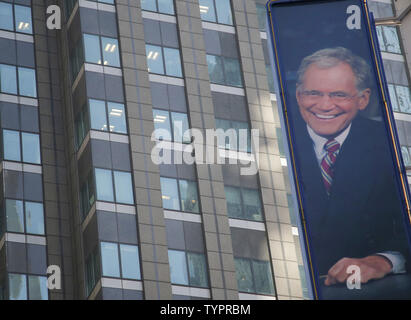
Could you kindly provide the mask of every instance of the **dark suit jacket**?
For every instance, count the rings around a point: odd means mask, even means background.
[[[331,267],[342,257],[360,258],[383,251],[400,251],[409,262],[409,250],[406,235],[400,197],[394,179],[394,169],[384,128],[382,123],[357,116],[352,123],[349,134],[344,142],[336,159],[333,183],[329,198],[326,193],[317,159],[313,147],[313,143],[308,134],[305,122],[300,118],[295,121],[295,143],[300,171],[300,180],[307,223],[311,240],[314,262],[320,275],[326,275]]]

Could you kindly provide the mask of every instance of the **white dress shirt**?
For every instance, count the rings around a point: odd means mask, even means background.
[[[323,137],[315,133],[307,124],[307,128],[309,135],[313,142],[313,146],[319,166],[321,166],[322,159],[324,158],[327,153],[324,147],[329,139]],[[388,259],[391,263],[393,267],[391,272],[395,274],[402,273],[406,273],[405,266],[405,259],[401,253],[394,251],[385,251],[387,252],[376,253],[376,255],[381,255]],[[334,139],[339,143],[341,148],[349,133],[351,128],[351,124]]]

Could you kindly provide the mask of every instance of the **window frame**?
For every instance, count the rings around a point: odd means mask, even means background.
[[[122,170],[116,170],[99,167],[93,167],[94,182],[95,190],[95,201],[100,201],[104,202],[120,204],[125,205],[130,205],[134,206],[136,202],[135,203],[134,185],[132,175],[132,173],[128,171]],[[114,172],[118,172],[125,173],[129,174],[131,182],[133,203],[129,203],[117,202],[116,193],[114,174]],[[104,200],[98,199],[98,195],[97,188],[98,190],[96,175],[96,170],[98,170],[109,171],[111,175],[111,183],[112,189],[111,189],[113,197],[113,201]]]
[[[167,179],[171,179],[175,181],[177,185],[178,202],[179,206],[179,210],[166,208],[165,208],[163,204],[163,209],[172,211],[181,212],[192,214],[201,214],[202,210],[201,206],[201,202],[199,196],[198,187],[198,183],[196,180],[184,179],[177,178],[173,177],[164,176],[160,176],[160,186],[161,184],[161,179],[163,178]],[[198,212],[190,211],[183,211],[182,209],[181,202],[182,200],[180,188],[180,181],[184,181],[191,182],[196,184],[196,189],[198,205]],[[162,195],[163,197],[163,192]]]
[[[181,55],[180,48],[176,48],[160,45],[148,43],[146,43],[145,46],[146,52],[146,56],[148,71],[149,74],[159,75],[164,76],[171,77],[179,79],[183,79],[184,77],[184,72],[182,63],[182,59]],[[147,46],[149,46],[156,47],[161,49],[162,64],[162,68],[164,72],[165,73],[161,73],[153,72],[149,70],[148,61],[149,59],[147,53]],[[166,59],[164,51],[164,48],[177,51],[178,52],[180,67],[181,76],[177,76],[168,74],[167,72],[166,63]]]
[[[12,16],[11,15],[12,23],[12,29],[6,29],[0,28],[0,30],[4,30],[10,32],[14,32],[19,34],[32,35],[33,37],[34,31],[33,16],[32,7],[30,6],[25,5],[21,4],[17,4],[8,2],[1,1],[1,3],[7,4],[11,6]],[[27,11],[28,8],[30,11],[30,24],[31,32],[26,32],[18,31],[16,27],[17,23],[16,18],[16,6],[20,7],[24,7]]]
[[[167,112],[170,126],[170,134],[171,140],[159,139],[156,137],[157,142],[158,141],[164,141],[177,143],[186,144],[191,144],[191,127],[189,119],[188,114],[184,112],[180,112],[163,109],[153,108],[152,107],[153,113],[153,119],[155,123],[154,111],[158,111],[163,112]],[[190,141],[184,141],[184,133],[186,132],[182,132],[182,140],[180,141],[176,141],[175,138],[175,132],[174,127],[173,114],[181,115],[185,115],[187,119],[188,130],[190,134]],[[154,127],[155,131],[157,129],[155,124],[154,123]],[[164,129],[162,128],[157,128],[160,129]]]
[[[160,6],[159,5],[158,0],[153,0],[155,3],[156,11],[154,11],[146,9],[143,8],[141,4],[141,10],[144,11],[151,12],[155,12],[161,14],[172,16],[176,16],[176,8],[174,0],[171,0],[171,2],[173,5],[173,12],[172,14],[170,13],[161,12],[159,9]]]
[[[208,56],[209,57],[215,57],[216,59],[220,59],[222,67],[221,70],[223,77],[223,79],[224,83],[213,82],[211,79],[209,66],[208,65],[208,61],[207,64],[210,81],[210,83],[218,85],[221,85],[236,88],[244,88],[244,83],[242,67],[239,59],[227,57],[222,56],[213,54],[206,54],[206,60]],[[227,79],[225,63],[226,59],[229,60],[227,59],[234,61],[234,60],[238,62],[239,72],[241,85],[236,85],[228,84]]]
[[[239,186],[225,185],[224,188],[226,188],[226,187],[235,189],[239,191],[241,201],[242,217],[244,218],[237,217],[233,217],[229,215],[227,216],[231,219],[235,219],[248,221],[257,222],[265,222],[265,214],[262,199],[261,192],[260,194],[259,189],[241,187]],[[252,190],[256,192],[259,198],[259,203],[261,211],[261,220],[250,219],[246,219],[246,214],[244,198],[243,194],[244,190]],[[228,202],[226,198],[226,204],[228,208]]]
[[[44,275],[29,274],[16,272],[8,272],[7,274],[8,300],[20,300],[24,301],[33,300],[35,300],[30,298],[30,292],[29,277],[34,277],[43,278],[43,282],[45,279],[46,283],[46,291],[47,295],[46,299],[41,299],[44,300],[49,300],[49,290],[47,287],[47,277]],[[25,299],[10,299],[10,275],[14,275],[23,276],[24,278],[25,288],[26,290],[25,295]]]
[[[216,1],[220,1],[218,0],[209,0],[213,2],[213,7],[214,11],[215,21],[205,20],[202,19],[200,10],[200,19],[205,22],[219,24],[227,26],[234,26],[234,21],[233,8],[231,0],[227,0],[230,5],[230,13],[232,24],[228,24],[219,22],[219,17],[217,9]],[[201,7],[200,1],[199,4]]]
[[[123,64],[122,64],[120,52],[120,46],[119,39],[105,36],[98,34],[89,33],[83,32],[82,34],[81,41],[83,48],[82,52],[83,50],[84,63],[87,63],[97,65],[104,67],[118,68],[121,69]],[[115,40],[117,42],[118,66],[112,65],[107,64],[106,66],[104,63],[104,52],[102,38]],[[96,37],[98,38],[99,46],[99,56],[101,63],[89,62],[86,58],[86,50],[85,39],[85,35],[89,36]]]
[[[35,68],[31,68],[22,66],[9,64],[5,63],[0,63],[0,67],[3,66],[10,67],[14,68],[14,79],[16,80],[15,85],[16,83],[16,93],[8,92],[2,90],[2,81],[0,78],[0,93],[4,94],[17,96],[30,98],[31,99],[36,99],[38,98],[37,77],[37,73]],[[34,72],[34,83],[35,95],[33,96],[29,96],[21,94],[20,86],[20,72],[18,72],[22,69],[24,69],[29,70]]]
[[[40,138],[40,134],[39,133],[26,131],[10,129],[6,129],[1,129],[2,142],[1,140],[2,151],[1,149],[2,160],[5,161],[24,163],[30,164],[33,165],[42,165],[41,144]],[[37,135],[38,139],[38,150],[39,162],[30,162],[24,161],[24,156],[23,141],[23,134]],[[8,131],[16,133],[18,133],[19,139],[19,151],[20,155],[19,156],[20,160],[16,160],[6,159],[5,156],[5,146],[4,135],[4,131]]]

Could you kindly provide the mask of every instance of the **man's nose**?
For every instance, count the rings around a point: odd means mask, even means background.
[[[318,102],[317,105],[319,107],[323,110],[325,111],[330,110],[334,107],[334,103],[332,98],[326,93],[325,93]]]

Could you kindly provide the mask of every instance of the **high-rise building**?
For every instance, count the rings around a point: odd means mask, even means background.
[[[3,299],[305,299],[309,298],[287,168],[265,30],[265,0],[0,0],[0,55],[1,191],[0,284]],[[409,78],[411,43],[405,35],[411,32],[410,0],[370,0],[369,5],[376,18],[378,34],[405,163],[411,165],[411,108]],[[47,9],[57,3],[61,9],[62,30],[47,28]],[[187,161],[201,155],[206,161]],[[48,286],[47,271],[54,279]],[[159,154],[155,145],[164,147]]]

